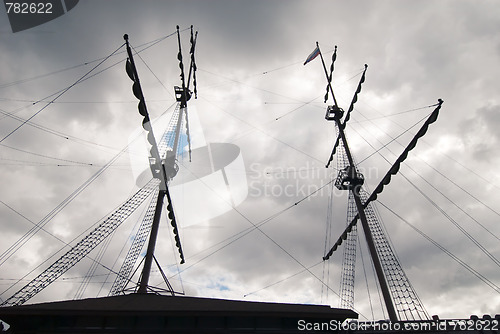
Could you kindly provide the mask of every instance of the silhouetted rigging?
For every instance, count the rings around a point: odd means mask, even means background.
[[[160,180],[158,188],[153,191],[146,215],[123,265],[111,290],[109,294],[117,294],[122,293],[132,277],[130,274],[146,240],[147,235],[152,228],[155,212],[158,207],[159,200],[163,183],[168,192],[168,180],[174,177],[177,172],[176,154],[179,142],[178,132],[185,124],[189,147],[189,125],[187,117],[187,102],[193,93],[189,89],[191,70],[193,70],[194,95],[197,96],[194,57],[194,48],[196,41],[191,26],[191,57],[192,65],[189,70],[190,74],[186,85],[184,81],[184,71],[179,39],[179,56],[182,82],[182,87],[174,87],[178,104],[171,120],[172,127],[168,128],[157,144],[152,135],[150,168],[155,176]],[[329,106],[325,118],[334,122],[339,132],[328,166],[336,152],[338,159],[344,160],[344,165],[340,168],[335,184],[340,189],[349,191],[350,216],[352,220],[339,240],[325,257],[325,261],[347,235],[347,243],[352,239],[355,246],[355,238],[353,232],[356,226],[357,219],[361,219],[363,224],[363,217],[354,213],[359,210],[358,200],[359,201],[366,217],[367,223],[374,236],[376,252],[383,253],[388,246],[376,218],[372,218],[370,211],[372,202],[376,199],[377,193],[381,192],[384,184],[387,185],[390,181],[391,175],[395,174],[399,168],[399,164],[407,157],[400,158],[414,147],[405,150],[405,151],[383,179],[380,186],[371,195],[363,189],[364,177],[356,168],[357,164],[349,160],[346,152],[347,142],[340,132],[344,130],[351,113],[358,94],[361,90],[361,85],[365,80],[366,67],[348,111],[342,123],[341,119],[344,117],[344,112],[337,104],[331,85],[333,70],[333,66],[336,56],[336,47],[329,75],[325,68],[327,78],[327,92],[325,96],[325,102],[330,91],[335,102],[334,106]],[[415,304],[414,299],[419,303],[417,296],[411,298],[408,303],[406,298],[412,291],[404,272],[392,269],[388,273],[386,267],[398,266],[396,258],[390,252],[380,257],[381,265],[387,279],[390,292],[395,302],[395,310],[399,316],[409,318],[413,317],[412,313],[415,309],[418,314],[425,313],[425,310],[421,311]],[[134,82],[134,93],[139,99],[139,110],[144,117],[145,123],[147,113],[144,96],[135,83],[139,82],[137,73],[133,74],[132,55],[130,54],[129,59],[130,63],[127,63],[127,72]],[[353,271],[349,273],[348,269],[341,283],[347,288],[341,288],[343,306],[352,307],[351,299],[353,295],[350,291],[349,281],[354,279]],[[353,255],[352,251],[344,253],[344,260],[347,267],[353,265],[352,259]],[[154,290],[148,283],[143,274],[148,270],[144,269],[141,281],[146,286],[141,292]],[[175,218],[168,193],[162,194],[167,197],[170,207],[169,218],[175,223]],[[183,255],[178,236],[176,226],[173,226],[182,262]],[[439,100],[437,107],[429,119],[436,116],[443,101]],[[162,271],[166,284],[170,287],[167,291],[173,293],[173,289]],[[153,254],[150,260],[156,262],[161,272],[162,270]],[[416,136],[410,144],[414,146],[420,136]],[[400,301],[396,301],[399,293],[403,294]],[[260,223],[249,229],[255,229],[262,225]],[[426,122],[426,127],[436,119]],[[152,134],[152,127],[150,132],[146,125],[146,130]],[[157,152],[153,152],[156,145]],[[397,278],[392,279],[391,274]],[[411,316],[406,316],[407,312]],[[300,201],[293,204],[297,205]],[[312,267],[304,268],[307,270]],[[358,201],[355,195],[357,193]],[[264,220],[262,224],[268,221]]]
[[[176,158],[182,122],[188,102],[192,94],[184,84],[184,71],[180,46],[180,36],[178,25],[177,32],[179,44],[178,60],[181,71],[182,87],[181,96],[174,116],[178,120],[174,137],[174,144],[171,150],[167,150],[168,137],[162,136],[163,141],[161,146],[166,152],[166,158],[162,158],[155,140],[144,97],[128,40],[128,35],[124,36],[128,57],[126,64],[126,71],[133,83],[133,92],[139,101],[138,108],[140,113],[144,118],[142,124],[147,133],[147,139],[151,145],[150,154],[150,166],[153,178],[133,196],[98,226],[93,231],[50,266],[13,295],[2,303],[1,306],[11,306],[23,304],[57,279],[82,259],[100,244],[148,198],[152,193],[157,192],[155,205],[150,204],[148,211],[154,211],[151,224],[149,224],[150,214],[145,217],[141,234],[136,243],[131,246],[136,247],[130,253],[130,258],[125,263],[117,278],[112,293],[117,293],[125,287],[130,278],[124,275],[130,274],[130,269],[132,258],[137,256],[145,240],[144,235],[150,232],[150,239],[142,273],[137,292],[142,293],[156,290],[148,285],[152,262],[158,263],[154,255],[154,249],[164,197],[166,197],[168,202],[167,206],[168,214],[173,229],[175,242],[179,252],[181,263],[185,263],[176,220],[168,187],[168,181],[174,177],[178,169]],[[168,288],[167,292],[174,294],[174,290],[159,266]],[[194,54],[191,59],[191,68],[195,74]],[[23,123],[28,123],[33,116]],[[176,94],[180,90],[175,87]],[[193,44],[196,39],[191,38]],[[191,50],[194,53],[194,44]],[[196,81],[192,83],[196,86]]]
[[[341,288],[341,303],[347,306],[352,305],[353,295],[352,281],[354,277],[353,264],[355,260],[355,253],[352,249],[356,243],[356,236],[348,238],[348,234],[352,232],[357,220],[360,219],[385,303],[390,320],[394,322],[402,319],[413,320],[428,319],[429,317],[407,278],[383,232],[370,204],[390,181],[392,176],[398,172],[401,162],[405,160],[409,151],[415,147],[417,140],[425,134],[429,125],[437,119],[438,112],[443,101],[439,100],[437,107],[383,179],[380,184],[369,197],[363,188],[364,178],[356,166],[348,145],[344,131],[364,82],[367,66],[366,65],[348,110],[344,118],[344,110],[338,106],[331,84],[336,56],[336,48],[332,58],[332,64],[328,73],[325,63],[317,42],[315,52],[320,56],[327,81],[327,94],[325,94],[325,103],[328,99],[328,91],[333,98],[334,104],[327,107],[325,118],[328,121],[334,121],[337,129],[338,135],[326,167],[330,164],[335,154],[341,154],[346,158],[338,158],[342,161],[347,159],[348,164],[340,169],[334,185],[340,190],[346,190],[350,192],[350,198],[354,200],[357,213],[342,235],[323,259],[327,261],[344,239],[349,240],[344,251],[343,270]],[[305,64],[311,60],[311,54]]]

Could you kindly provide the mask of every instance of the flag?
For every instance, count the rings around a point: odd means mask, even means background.
[[[305,65],[317,57],[320,53],[320,50],[318,45],[313,52],[309,55],[304,63],[304,65]]]

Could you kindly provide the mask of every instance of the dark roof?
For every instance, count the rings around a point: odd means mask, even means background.
[[[51,333],[93,333],[108,333],[112,334],[147,333],[151,334],[162,333],[242,333],[301,333],[298,323],[304,319],[328,323],[335,321],[341,323],[347,318],[358,318],[357,314],[350,310],[332,308],[325,305],[291,304],[241,301],[193,297],[165,296],[150,294],[130,294],[118,296],[54,302],[7,307],[0,307],[0,318],[11,325],[11,332],[18,334]]]
[[[332,308],[326,305],[293,304],[243,301],[179,296],[165,296],[153,294],[129,294],[125,295],[68,301],[61,301],[0,308],[0,317],[8,315],[67,315],[76,314],[80,315],[107,314],[121,315],[132,314],[137,315],[142,313],[150,315],[154,314],[174,316],[185,315],[207,316],[218,315],[258,316],[262,315],[278,317],[306,317],[336,319],[357,318],[358,314],[351,310]]]

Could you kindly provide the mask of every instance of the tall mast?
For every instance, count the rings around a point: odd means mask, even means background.
[[[137,293],[147,293],[152,264],[155,261],[154,254],[158,233],[160,220],[165,197],[167,197],[168,203],[167,208],[173,229],[175,241],[181,258],[181,264],[184,263],[184,257],[181,245],[171,199],[168,187],[168,181],[174,177],[177,171],[175,160],[175,155],[177,150],[178,138],[180,135],[180,123],[177,123],[176,142],[171,166],[168,160],[164,162],[161,159],[146,106],[145,100],[140,83],[132,52],[128,40],[128,35],[124,35],[128,57],[126,69],[129,76],[134,83],[133,88],[134,95],[139,99],[139,113],[144,116],[143,123],[143,127],[148,133],[147,137],[148,141],[151,145],[150,154],[150,167],[154,177],[160,179],[158,194],[147,250],[138,290]],[[186,99],[184,98],[180,108],[181,112],[186,105]],[[179,53],[178,57],[182,64],[182,56],[179,48]],[[182,84],[184,88],[183,69],[181,65],[182,75]],[[181,115],[179,115],[179,122],[181,119]],[[179,26],[176,31],[179,33]]]
[[[186,89],[183,60],[180,37],[179,26],[177,26],[178,48],[179,49],[177,57],[179,61],[179,65],[181,72],[180,76],[181,78],[181,82],[182,86],[180,92],[180,97],[179,94],[179,87],[175,87],[174,89],[176,92],[177,97],[177,101],[180,102],[180,106],[179,115],[177,123],[172,153],[171,154],[175,157],[177,155],[177,151],[179,142],[182,120],[185,108],[187,107],[187,102],[191,96],[190,90]]]
[[[348,110],[342,123],[344,112],[337,104],[331,85],[333,63],[336,58],[336,51],[332,57],[332,64],[329,76],[317,42],[317,49],[307,58],[306,63],[320,54],[327,79],[327,92],[325,96],[326,103],[330,91],[335,102],[333,106],[328,106],[325,118],[329,121],[334,121],[338,128],[339,132],[326,168],[330,164],[338,146],[342,144],[348,161],[348,166],[339,171],[335,184],[338,189],[351,191],[358,214],[354,217],[345,230],[330,250],[322,259],[327,261],[332,254],[342,243],[353,229],[358,219],[360,219],[381,290],[389,317],[391,321],[398,321],[398,315],[410,319],[411,317],[415,320],[428,318],[428,316],[389,245],[370,205],[383,190],[384,186],[390,183],[391,175],[395,175],[399,170],[401,164],[407,157],[409,152],[416,146],[418,139],[425,134],[430,124],[435,123],[443,101],[439,98],[435,109],[429,116],[422,126],[370,196],[363,190],[364,177],[356,168],[344,131],[364,82],[367,69],[366,65]]]
[[[187,114],[187,103],[190,99],[192,94],[190,90],[186,87],[182,52],[179,28],[177,25],[178,49],[178,53],[177,58],[179,63],[181,83],[181,87],[175,85],[174,88],[176,99],[179,105],[179,113],[175,130],[174,142],[173,145],[172,150],[167,151],[166,161],[165,161],[167,172],[173,178],[176,174],[178,170],[178,167],[176,163],[176,159],[183,117]],[[188,140],[190,146],[189,128],[187,128]],[[194,53],[194,43],[191,49]],[[193,44],[193,40],[191,37],[191,41]]]
[[[363,229],[370,253],[375,269],[389,317],[392,322],[398,321],[397,315],[386,279],[383,270],[381,262],[375,247],[375,243],[371,232],[368,223],[361,200],[360,189],[364,182],[364,176],[356,169],[344,131],[345,125],[340,122],[344,112],[338,105],[331,85],[331,81],[321,52],[319,52],[328,84],[327,88],[332,95],[335,105],[328,107],[326,117],[328,121],[334,120],[339,130],[339,136],[345,149],[346,154],[349,164],[346,170],[340,172],[339,177],[341,177],[346,190],[350,190],[354,198],[359,217],[362,223]],[[351,106],[357,98],[356,94]],[[316,42],[318,49],[320,45]],[[368,66],[365,65],[365,72]]]

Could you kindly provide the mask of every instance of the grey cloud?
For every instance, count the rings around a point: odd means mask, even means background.
[[[467,148],[471,150],[471,154],[477,159],[481,161],[488,161],[495,160],[498,155],[497,150],[498,144],[500,137],[498,133],[498,129],[500,125],[500,108],[496,105],[489,105],[478,109],[475,115],[463,121],[461,125],[462,141]]]
[[[417,154],[492,207],[498,202],[497,191],[456,163],[442,155],[440,151],[488,178],[497,179],[496,150],[499,141],[498,76],[498,19],[495,2],[449,1],[436,2],[364,1],[355,2],[333,1],[87,1],[79,3],[71,12],[43,26],[12,35],[2,33],[2,83],[34,77],[106,56],[123,43],[123,33],[128,33],[134,47],[173,32],[178,23],[182,30],[192,24],[200,30],[197,50],[199,99],[189,102],[195,104],[208,142],[231,142],[241,148],[249,183],[262,192],[266,184],[299,192],[301,186],[317,186],[330,180],[324,166],[335,138],[333,125],[324,120],[324,77],[319,59],[303,67],[302,62],[319,41],[328,63],[334,44],[339,47],[333,83],[342,108],[347,108],[359,78],[353,77],[366,62],[369,66],[366,81],[347,131],[354,155],[360,160],[374,151],[362,138],[366,138],[376,149],[426,115],[427,109],[362,124],[357,121],[435,104],[439,96],[445,100],[439,119],[405,162],[492,230],[497,216],[414,158]],[[57,167],[55,161],[0,148],[1,158],[53,163],[49,166],[8,165],[6,160],[0,160],[1,199],[37,222],[109,160],[119,149],[127,144],[128,136],[141,124],[123,62],[69,91],[59,101],[85,103],[55,103],[33,119],[36,123],[107,147],[65,139],[25,126],[4,143],[52,157],[94,163],[95,167],[71,166]],[[483,304],[492,291],[383,208],[379,209],[413,285],[431,312],[454,317],[492,310]],[[304,269],[257,230],[183,272],[187,292],[242,299],[245,293],[253,292]],[[399,174],[379,199],[496,282],[499,275],[477,249],[473,247]],[[71,240],[124,201],[136,188],[126,156],[96,181],[47,228]],[[305,266],[320,262],[324,250],[327,192],[304,201],[261,227],[264,231]],[[138,59],[137,63],[151,115],[156,117],[174,102],[171,89],[179,80],[176,40],[174,36],[140,54],[157,77]],[[186,268],[214,250],[206,248],[252,226],[235,210],[191,228],[180,229],[184,250],[188,257]],[[74,82],[97,63],[22,84],[0,89],[1,108],[9,112],[24,105],[6,98],[33,99],[44,97]],[[295,302],[321,302],[321,284],[307,272],[248,297],[282,302],[296,295]],[[255,224],[300,200],[303,193],[259,197],[250,195],[236,210]],[[403,165],[401,171],[447,209],[495,253],[495,239],[482,237],[476,226]],[[14,276],[22,277],[33,260],[28,255],[44,247],[41,258],[63,246],[40,233],[40,243],[34,242],[9,265]],[[30,228],[3,206],[0,225],[10,240],[0,246],[1,252]],[[115,236],[102,262],[111,267],[138,217],[134,217]],[[79,285],[63,282],[41,294],[35,301],[72,298]],[[169,272],[176,273],[175,254],[171,252],[169,225],[164,225],[159,253]],[[390,164],[377,155],[361,164],[379,171],[378,175],[366,174],[367,184],[374,188]],[[345,197],[335,196],[334,240],[345,225]],[[310,169],[309,174],[301,178],[262,175],[265,170]],[[341,253],[330,264],[330,285],[338,290]],[[369,314],[366,292],[359,292],[356,302],[364,313]],[[5,135],[18,122],[0,119],[0,134]],[[67,276],[85,276],[89,260],[70,272]],[[390,145],[392,152],[380,151],[391,162],[403,147]],[[38,109],[34,106],[17,114],[25,119]],[[474,296],[463,297],[465,288],[475,289]],[[337,307],[338,298],[332,293],[328,302]],[[457,300],[456,309],[450,311],[449,300]],[[107,64],[126,58],[122,52]],[[217,291],[216,286],[228,286],[230,291]],[[87,295],[96,296],[97,283]],[[411,137],[408,133],[399,142],[407,143]],[[321,277],[321,265],[312,270]],[[312,172],[319,171],[321,178],[313,178]],[[289,113],[278,121],[274,118]]]

